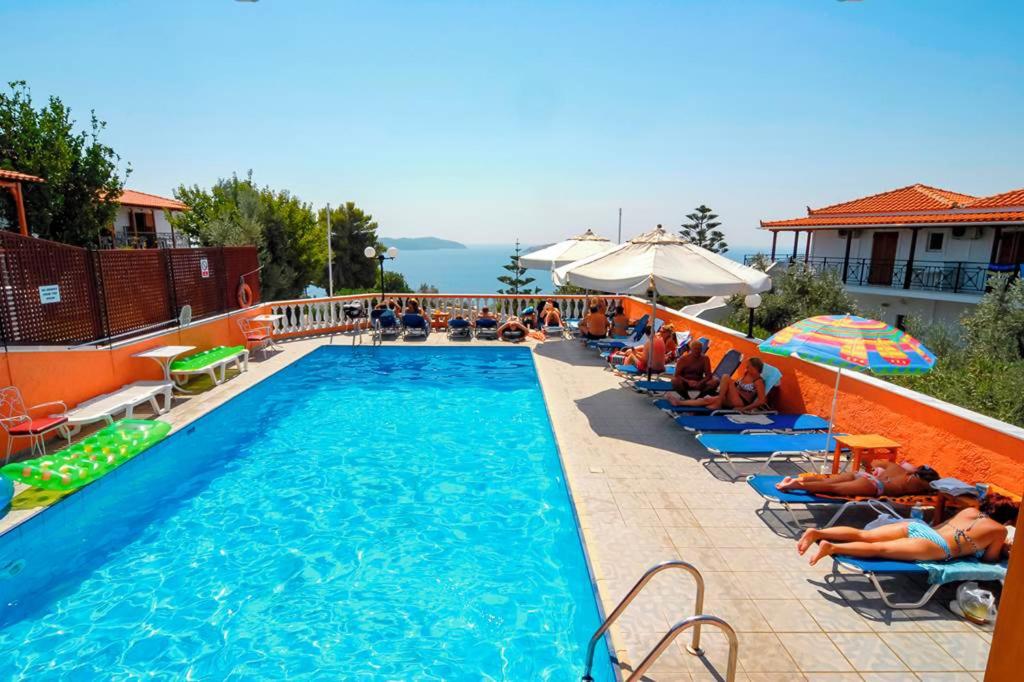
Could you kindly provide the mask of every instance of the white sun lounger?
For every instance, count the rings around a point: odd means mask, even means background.
[[[134,417],[134,409],[141,405],[148,403],[155,414],[164,414],[171,406],[173,383],[166,381],[137,381],[111,393],[101,395],[81,403],[67,412],[67,428],[72,435],[78,432],[82,426],[102,421],[112,425],[115,415],[124,412],[124,418],[130,419]],[[163,396],[163,406],[161,407],[157,399]]]

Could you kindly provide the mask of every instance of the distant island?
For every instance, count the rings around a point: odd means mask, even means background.
[[[393,246],[401,250],[420,251],[446,249],[467,249],[465,245],[455,241],[447,240],[433,237],[411,238],[393,238],[381,237],[380,242],[387,247]]]

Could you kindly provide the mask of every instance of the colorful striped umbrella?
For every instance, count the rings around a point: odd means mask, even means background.
[[[781,330],[759,345],[759,349],[766,353],[781,355],[795,355],[803,359],[852,370],[869,372],[881,375],[918,374],[930,371],[935,361],[935,356],[920,341],[908,334],[883,322],[850,315],[823,315],[804,319]]]
[[[839,385],[843,368],[882,375],[921,374],[930,371],[935,362],[935,355],[914,337],[883,322],[852,315],[822,315],[804,319],[777,332],[759,345],[759,350],[765,353],[794,357],[838,367],[828,430],[829,439],[833,428]]]

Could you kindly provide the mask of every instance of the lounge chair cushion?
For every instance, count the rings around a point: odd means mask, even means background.
[[[775,487],[785,477],[776,475],[755,475],[747,478],[748,485],[764,498],[781,503],[792,504],[844,504],[846,499],[832,497],[823,497],[804,491],[782,491]]]
[[[909,562],[888,560],[856,558],[835,554],[834,559],[842,565],[850,566],[865,573],[927,575],[928,584],[941,584],[971,580],[998,581],[1006,579],[1007,563],[994,564],[981,562],[973,558],[961,558],[946,562]]]
[[[64,424],[68,421],[66,416],[60,416],[58,417],[44,417],[22,422],[8,429],[9,433],[14,436],[38,435]]]
[[[732,454],[769,454],[775,452],[794,452],[805,451],[820,452],[825,451],[830,452],[834,451],[836,444],[834,437],[846,434],[835,433],[826,445],[826,434],[822,433],[760,433],[756,434],[700,434],[697,439],[710,451]]]
[[[811,431],[828,429],[828,422],[820,417],[809,414],[756,414],[752,415],[680,416],[675,422],[688,430],[703,432],[739,432],[749,430],[766,430]]]
[[[170,372],[188,372],[202,370],[238,356],[246,350],[244,346],[234,346],[230,347],[220,346],[176,360],[170,364]]]

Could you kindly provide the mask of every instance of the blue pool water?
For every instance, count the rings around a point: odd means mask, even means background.
[[[570,680],[579,678],[586,641],[598,624],[595,602],[545,408],[528,349],[371,348],[326,347],[295,363],[0,540],[0,644],[5,672],[15,679],[175,679]],[[598,673],[611,680],[607,651],[598,655]]]

